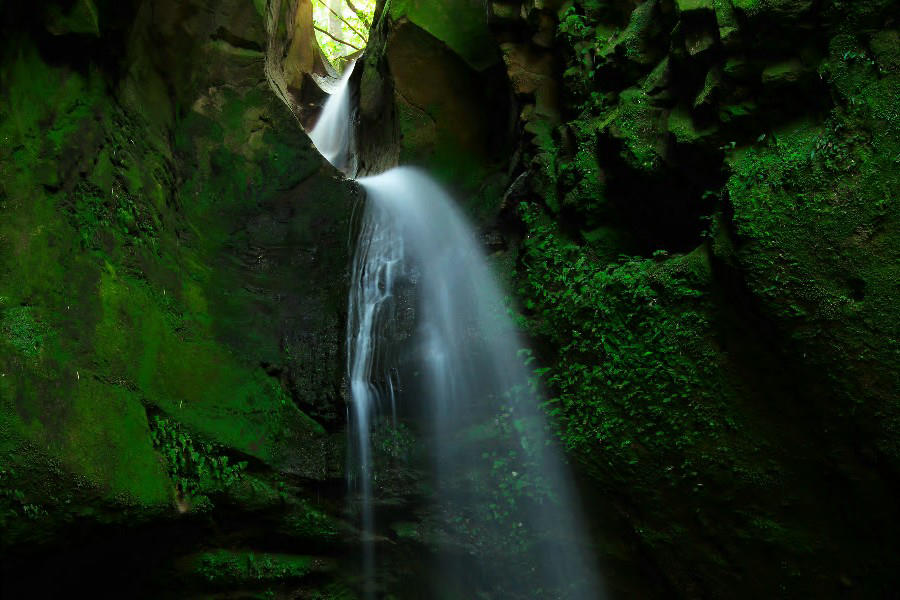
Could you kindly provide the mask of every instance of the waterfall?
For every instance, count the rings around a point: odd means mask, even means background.
[[[409,420],[423,449],[420,468],[432,503],[427,523],[437,555],[432,591],[410,597],[515,599],[536,598],[594,599],[602,597],[571,478],[560,452],[548,432],[537,389],[517,352],[525,347],[506,311],[502,294],[473,229],[447,193],[420,169],[402,167],[358,180],[367,196],[354,259],[348,308],[347,365],[351,394],[349,414],[351,464],[347,474],[360,516],[366,598],[382,595],[376,546],[376,507],[379,468],[373,446],[373,433],[380,424]],[[327,123],[349,130],[349,93],[345,83],[329,102],[313,135],[320,140],[349,140],[348,132],[319,132]]]
[[[346,68],[337,86],[326,103],[315,126],[309,135],[313,143],[322,155],[332,164],[339,169],[346,171],[352,168],[352,155],[351,150],[352,140],[351,107],[351,92],[349,82],[354,70],[355,62],[351,62]]]

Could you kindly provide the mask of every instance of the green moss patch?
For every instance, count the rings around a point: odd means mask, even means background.
[[[875,418],[866,419],[884,450],[896,461],[900,455],[896,441],[900,411],[893,394],[900,384],[890,366],[900,360],[900,322],[896,312],[897,283],[900,279],[900,204],[900,171],[897,167],[900,154],[900,82],[895,74],[878,78],[875,61],[852,36],[837,36],[832,42],[832,55],[820,68],[836,89],[838,105],[823,122],[799,122],[774,132],[755,146],[738,150],[731,159],[733,174],[727,185],[736,231],[743,243],[737,254],[747,270],[749,284],[771,314],[784,324],[792,339],[807,352],[835,392],[846,399],[841,412],[856,404]]]
[[[662,262],[638,259],[602,266],[587,256],[526,206],[523,214],[532,232],[526,243],[525,280],[520,291],[533,318],[527,322],[533,335],[560,348],[553,362],[537,371],[552,391],[551,414],[562,418],[563,439],[572,450],[619,468],[638,463],[645,452],[654,457],[714,440],[725,426],[728,413],[708,386],[715,366],[696,362],[697,351],[702,354],[709,324],[702,306],[709,273],[702,254]]]
[[[476,70],[483,70],[497,63],[500,59],[495,40],[488,27],[485,10],[481,3],[470,0],[452,0],[444,2],[433,2],[429,0],[392,0],[388,4],[391,16],[395,19],[407,18],[446,44]]]
[[[48,333],[46,326],[35,319],[33,308],[26,306],[19,306],[5,309],[0,314],[0,330],[3,334],[5,341],[17,351],[30,358],[36,357],[40,354],[45,338]]]
[[[313,557],[284,554],[255,553],[251,551],[218,550],[201,554],[191,560],[194,571],[210,583],[218,585],[251,585],[301,579],[309,574],[322,569],[322,561]]]

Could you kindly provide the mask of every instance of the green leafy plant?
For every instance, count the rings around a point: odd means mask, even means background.
[[[379,422],[372,434],[372,443],[375,451],[384,457],[393,460],[407,460],[415,442],[413,435],[409,427],[401,422],[393,423],[385,419]]]
[[[142,206],[126,187],[118,183],[105,192],[95,185],[82,181],[69,194],[66,205],[71,223],[79,232],[82,249],[99,249],[101,240],[101,234],[105,232],[120,236],[127,245],[138,245],[147,244],[155,248],[157,235],[154,221],[148,210]]]
[[[0,530],[12,519],[24,517],[31,520],[37,520],[47,515],[47,511],[40,505],[28,502],[24,493],[13,485],[16,471],[0,466]]]
[[[242,473],[247,469],[247,462],[239,462],[231,464],[228,456],[221,453],[221,448],[213,444],[196,442],[176,423],[156,415],[151,421],[151,438],[156,449],[165,457],[170,475],[180,493],[186,496],[196,496],[221,491],[240,480]]]
[[[0,315],[0,332],[6,340],[19,352],[30,358],[39,356],[44,345],[49,329],[42,323],[35,318],[34,309],[29,306],[15,306],[2,311]]]
[[[362,51],[368,42],[369,29],[372,25],[376,6],[375,0],[313,0],[313,16],[316,39],[328,60],[337,66],[349,57]]]
[[[708,326],[703,312],[692,308],[704,294],[693,286],[688,273],[671,268],[679,259],[659,260],[624,257],[609,265],[595,261],[584,248],[564,238],[552,223],[544,221],[536,205],[524,204],[519,209],[528,232],[525,242],[524,269],[520,290],[526,311],[521,323],[543,347],[553,349],[533,372],[550,392],[546,410],[561,423],[562,442],[580,454],[619,468],[637,464],[644,455],[662,456],[671,451],[679,451],[716,438],[722,426],[716,401],[705,384],[713,366],[690,355],[702,351],[698,343]]]
[[[264,553],[258,556],[253,551],[238,551],[218,550],[205,553],[198,557],[197,572],[210,583],[230,585],[251,582],[272,582],[287,579],[298,579],[308,574],[314,565],[313,559],[303,556]]]

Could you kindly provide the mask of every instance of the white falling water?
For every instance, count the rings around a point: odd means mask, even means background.
[[[516,353],[524,346],[505,310],[503,297],[472,229],[447,193],[421,170],[403,167],[358,180],[368,196],[353,262],[347,333],[352,465],[347,475],[358,498],[363,548],[363,572],[368,599],[382,593],[376,544],[375,472],[372,432],[380,418],[389,416],[396,427],[399,404],[415,405],[413,426],[427,449],[428,488],[433,499],[433,539],[439,562],[433,573],[434,587],[427,597],[514,599],[534,598],[591,600],[602,597],[584,535],[577,499],[561,454],[548,436],[539,398],[529,383],[529,373]],[[326,158],[345,161],[350,152],[350,93],[345,83],[329,101],[313,135]],[[399,389],[394,384],[399,354],[406,355],[411,380]],[[414,311],[414,323],[401,325],[401,309]],[[330,134],[320,130],[329,123],[338,130]],[[426,597],[408,590],[400,597]]]
[[[359,445],[369,444],[370,427],[379,410],[387,410],[388,391],[374,382],[389,381],[390,357],[395,356],[392,324],[398,319],[398,286],[413,278],[415,285],[416,323],[411,342],[419,381],[410,383],[409,401],[419,402],[418,412],[427,416],[420,428],[429,444],[437,510],[448,522],[442,532],[449,554],[455,547],[484,553],[473,563],[449,558],[441,566],[444,576],[461,580],[458,589],[469,597],[594,599],[600,596],[593,574],[593,566],[578,528],[581,523],[575,495],[560,454],[547,435],[538,399],[529,385],[529,375],[517,352],[524,347],[507,315],[501,293],[472,228],[446,192],[421,170],[404,167],[358,180],[367,193],[367,205],[353,269],[349,330],[350,374]],[[361,472],[365,479],[370,468],[368,450],[362,449]],[[489,560],[487,570],[473,567]]]
[[[351,62],[347,67],[338,85],[325,105],[315,126],[309,135],[311,140],[322,155],[332,164],[339,169],[347,171],[351,164],[352,127],[350,118],[351,110],[351,98],[349,82],[355,67],[355,62]]]
[[[354,464],[348,472],[349,483],[359,495],[363,554],[363,568],[367,598],[373,597],[375,559],[373,543],[374,533],[372,446],[370,438],[375,416],[385,408],[379,406],[379,401],[386,396],[390,400],[392,418],[396,423],[396,404],[389,365],[385,365],[379,350],[382,345],[390,342],[390,332],[394,314],[396,282],[403,266],[403,241],[392,228],[366,216],[363,221],[351,275],[352,281],[348,311],[348,372],[351,394],[351,413],[348,420],[355,436],[350,445]],[[388,383],[378,386],[375,380]]]

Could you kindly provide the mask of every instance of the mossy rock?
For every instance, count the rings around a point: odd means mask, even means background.
[[[895,304],[898,256],[897,222],[900,217],[895,199],[900,192],[895,159],[900,153],[900,115],[896,109],[900,86],[897,76],[875,77],[875,67],[850,37],[835,38],[831,56],[821,67],[841,101],[825,122],[800,122],[778,130],[757,146],[740,150],[731,160],[733,171],[728,187],[736,231],[742,242],[738,253],[752,290],[808,361],[809,367],[825,374],[830,391],[842,400],[830,408],[839,414],[858,413],[891,464],[900,465],[896,436],[900,407],[894,402],[898,381],[887,365],[897,362],[900,325]]]
[[[680,12],[686,13],[702,11],[712,12],[714,10],[716,2],[713,0],[676,0],[676,6]]]
[[[488,81],[426,30],[408,20],[394,24],[386,43],[385,54],[394,94],[395,117],[399,134],[399,161],[403,164],[415,164],[425,167],[441,181],[462,194],[475,194],[494,165],[496,150],[491,132],[492,124],[490,120],[498,105],[498,100],[493,95],[497,81]]]
[[[482,2],[475,0],[449,0],[445,2],[432,2],[428,0],[390,0],[389,7],[391,17],[396,20],[406,18],[420,27],[445,44],[473,68],[480,71],[497,64],[500,58],[494,38],[488,27],[485,9]]]
[[[190,3],[158,3],[154,15],[123,6],[113,11],[133,35],[127,41],[99,3],[100,38],[80,55],[62,56],[48,34],[25,35],[31,22],[2,42],[0,118],[0,274],[0,469],[9,473],[10,497],[3,496],[4,548],[59,548],[94,535],[99,546],[117,544],[116,536],[154,524],[164,530],[184,511],[188,531],[195,515],[215,513],[219,504],[248,513],[289,511],[261,487],[231,491],[233,464],[251,463],[254,473],[321,479],[340,478],[342,436],[328,435],[343,402],[340,387],[349,218],[358,188],[335,178],[285,107],[266,85],[262,55],[251,47],[265,43],[263,23],[252,4],[225,3],[217,12],[194,11]],[[148,415],[163,415],[198,446],[214,445],[216,463],[195,459],[194,464],[221,467],[222,485],[213,486],[197,472],[198,498],[185,498],[184,473],[172,471],[163,448],[154,442]],[[324,511],[306,527],[307,536],[334,535]],[[4,588],[18,584],[4,564]],[[186,61],[201,68],[178,69]],[[225,44],[207,43],[217,34]]]
[[[187,559],[184,567],[216,586],[260,586],[271,583],[303,579],[313,573],[320,572],[327,568],[327,563],[322,559],[309,556],[271,553],[256,553],[252,551],[236,551],[223,549],[203,553]]]
[[[677,143],[689,145],[696,144],[705,140],[716,133],[715,127],[700,128],[698,129],[692,116],[689,111],[683,108],[677,108],[670,113],[668,117],[668,130],[674,137]]]
[[[618,107],[598,126],[602,130],[607,129],[612,137],[621,141],[623,145],[623,157],[632,168],[639,171],[652,171],[660,165],[665,152],[665,140],[661,134],[659,124],[663,118],[663,111],[655,106],[645,92],[637,88],[630,88],[620,93]]]
[[[794,59],[767,66],[763,69],[761,76],[762,85],[777,86],[784,86],[796,83],[813,74],[814,69],[804,64],[801,60]]]
[[[810,10],[813,5],[813,0],[730,0],[736,10],[752,18],[758,18],[763,17],[768,19],[791,20],[797,20]]]

